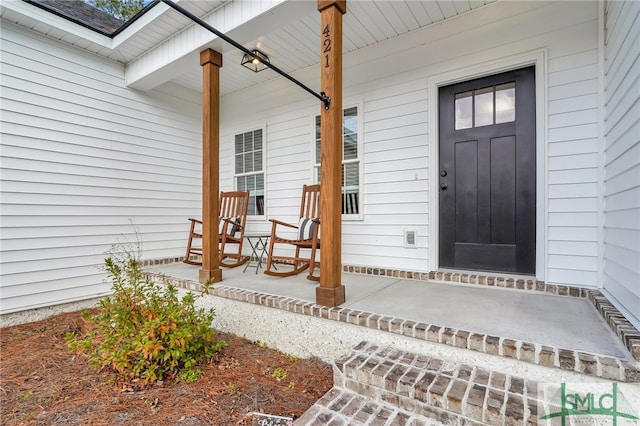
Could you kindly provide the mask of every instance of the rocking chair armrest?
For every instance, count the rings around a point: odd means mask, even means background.
[[[192,218],[188,218],[189,221],[195,222],[201,224],[202,224],[202,221],[198,219]]]
[[[268,219],[275,225],[281,225],[296,229],[299,227],[296,225],[291,224],[275,219]]]
[[[236,226],[241,227],[242,223],[239,221],[234,220],[234,218],[230,218],[224,217],[220,219],[222,220]]]

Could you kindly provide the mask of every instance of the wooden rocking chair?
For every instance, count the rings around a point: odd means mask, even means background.
[[[225,267],[236,267],[244,264],[249,260],[249,256],[243,256],[242,251],[249,199],[249,191],[236,191],[234,192],[220,192],[218,223],[219,224],[220,262],[220,266]],[[193,241],[195,239],[202,241],[202,221],[194,218],[189,218],[191,223],[184,263],[195,265],[202,265],[201,261],[192,260],[191,255],[202,255],[202,246],[194,246]],[[231,248],[229,252],[226,251]]]
[[[303,185],[299,219],[298,224],[291,224],[270,218],[272,225],[267,263],[265,274],[273,276],[289,276],[297,274],[309,268],[308,279],[318,281],[319,277],[313,275],[316,264],[315,258],[317,249],[320,247],[319,232],[320,221],[319,216],[319,205],[320,185]],[[284,244],[296,247],[294,256],[283,256],[274,254],[274,249],[277,244]],[[280,237],[277,233],[279,226],[295,229],[297,234],[291,238]],[[287,270],[275,269],[275,264],[292,266],[293,270]],[[307,249],[311,252],[308,258],[301,255],[301,249]]]

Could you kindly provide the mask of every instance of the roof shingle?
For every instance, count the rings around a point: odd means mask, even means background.
[[[24,0],[29,3],[47,10],[62,17],[84,26],[88,28],[106,35],[111,35],[126,23],[125,21],[116,18],[103,11],[97,9],[81,0]]]

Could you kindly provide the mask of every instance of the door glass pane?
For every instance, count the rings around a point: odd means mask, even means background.
[[[458,130],[470,128],[473,126],[472,115],[472,110],[473,106],[472,101],[472,91],[465,92],[459,93],[455,95],[455,130]]]
[[[496,86],[496,124],[515,121],[515,82],[505,84]]]
[[[485,126],[493,124],[493,113],[494,109],[493,100],[493,87],[486,88],[475,90],[475,127]]]

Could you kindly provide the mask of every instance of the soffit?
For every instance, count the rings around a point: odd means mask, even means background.
[[[437,1],[391,0],[347,0],[347,12],[343,18],[343,52],[347,53],[361,49],[455,17],[494,2],[496,0],[441,0]],[[305,11],[296,11],[282,26],[279,21],[262,27],[270,29],[248,42],[240,36],[241,44],[250,49],[256,47],[268,55],[271,61],[285,72],[295,75],[297,71],[318,66],[320,54],[320,14],[317,10],[317,1],[309,1]],[[236,49],[232,48],[224,50],[224,65],[221,70],[221,95],[244,89],[271,79],[280,77],[274,72],[266,70],[256,74],[244,69],[240,65],[243,53]],[[197,91],[201,91],[202,78],[200,66],[194,66],[172,79],[173,82]],[[233,37],[236,30],[228,33]],[[251,22],[245,25],[255,25]]]
[[[496,0],[443,0],[437,1],[391,0],[360,1],[347,0],[347,12],[343,18],[343,52],[347,53],[361,49],[455,17],[494,2]],[[249,49],[258,48],[269,56],[270,60],[281,69],[295,77],[298,71],[318,66],[320,45],[320,15],[317,9],[317,0],[299,2],[294,0],[272,9],[267,16],[261,16],[226,33]],[[249,88],[275,78],[281,78],[274,71],[266,70],[255,74],[240,66],[243,53],[231,46],[211,46],[223,52],[223,66],[221,70],[221,95]],[[192,57],[191,62],[194,66],[184,67],[181,73],[171,78],[172,82],[196,91],[201,91],[202,79],[202,72],[197,60]],[[263,29],[255,36],[246,38],[246,33],[255,32],[255,27]],[[310,84],[312,89],[317,90],[314,84]]]

